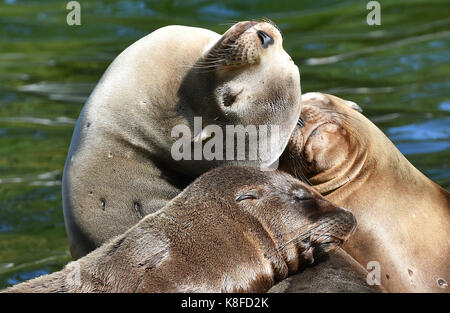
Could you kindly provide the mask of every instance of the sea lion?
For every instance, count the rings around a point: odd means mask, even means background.
[[[181,26],[168,26],[157,30],[134,43],[120,54],[109,67],[83,107],[75,128],[65,166],[62,185],[64,217],[72,255],[77,258],[98,247],[109,239],[126,231],[146,215],[161,208],[199,175],[216,166],[233,164],[257,166],[267,166],[277,160],[286,146],[300,113],[300,81],[299,70],[282,46],[282,37],[276,26],[269,21],[248,21],[235,24],[223,36],[205,29]],[[202,117],[202,125],[215,125],[225,132],[226,125],[279,125],[279,134],[268,130],[267,138],[273,149],[259,154],[257,159],[231,160],[207,160],[201,156],[199,160],[175,160],[171,155],[173,145],[181,136],[172,137],[175,127],[183,126],[192,132],[194,148],[212,136],[211,130],[196,131],[194,125],[197,117]]]
[[[350,212],[331,203],[314,190],[290,175],[279,171],[267,172],[251,167],[223,166],[203,174],[161,210],[147,216],[125,233],[114,238],[86,256],[70,263],[64,270],[37,278],[9,288],[5,292],[265,292],[276,282],[297,271],[302,264],[307,264],[333,250],[349,237],[356,227],[356,220]]]
[[[367,277],[371,277],[369,272],[340,247],[330,254],[328,258],[312,266],[307,267],[303,270],[281,281],[270,289],[268,293],[385,293],[386,291],[383,287],[375,284],[369,285],[367,281]]]
[[[381,130],[356,110],[357,104],[330,95],[318,93],[309,93],[302,96],[303,106],[300,123],[294,131],[290,141],[280,160],[280,169],[288,172],[299,178],[307,179],[315,189],[335,204],[346,207],[354,213],[358,221],[358,229],[343,248],[360,263],[365,266],[371,261],[379,262],[381,273],[381,284],[390,292],[448,292],[447,284],[450,279],[450,194],[425,176],[410,163],[384,134]]]

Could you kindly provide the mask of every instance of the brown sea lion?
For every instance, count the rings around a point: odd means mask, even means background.
[[[63,203],[66,228],[70,242],[72,255],[76,258],[84,255],[113,237],[123,233],[145,216],[163,207],[194,179],[211,168],[227,164],[268,166],[278,159],[287,143],[300,113],[300,81],[299,70],[282,46],[282,36],[271,21],[248,21],[236,24],[222,35],[205,29],[181,26],[170,26],[159,29],[134,43],[119,55],[108,68],[83,108],[75,128],[63,175]],[[182,127],[193,133],[193,146],[208,139],[212,134],[207,131],[195,131],[195,119],[202,117],[202,127],[213,124],[225,131],[227,125],[278,125],[279,134],[269,129],[267,137],[273,149],[261,152],[254,161],[248,157],[242,160],[215,159],[207,160],[201,154],[199,160],[189,159],[175,160],[172,149],[180,136],[175,130]]]
[[[294,131],[289,144],[280,160],[280,168],[299,178],[307,179],[315,189],[335,204],[346,207],[354,213],[358,221],[358,229],[343,248],[360,263],[365,266],[372,261],[378,262],[381,273],[381,284],[390,292],[448,292],[447,283],[450,279],[450,194],[425,176],[410,163],[384,134],[381,130],[356,110],[357,105],[334,96],[318,93],[310,93],[302,96],[303,104],[301,122]]]
[[[248,167],[224,166],[203,174],[161,210],[147,216],[124,234],[114,238],[86,256],[71,263],[61,271],[39,277],[6,289],[5,292],[265,292],[278,281],[297,271],[302,264],[312,263],[314,259],[332,251],[348,238],[356,226],[355,218],[350,212],[331,203],[314,190],[288,174],[276,171],[270,172]]]
[[[330,254],[328,258],[318,263],[313,266],[307,267],[298,273],[283,280],[270,289],[268,293],[382,293],[387,291],[383,287],[375,284],[369,285],[367,278],[371,277],[369,272],[340,247]]]

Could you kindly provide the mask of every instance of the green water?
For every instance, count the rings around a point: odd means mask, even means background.
[[[411,162],[429,177],[446,188],[450,188],[450,5],[448,0],[432,1],[394,0],[381,2],[381,26],[367,26],[365,1],[274,1],[147,1],[81,1],[81,26],[67,26],[66,21],[66,1],[38,0],[34,1],[0,0],[0,288],[59,269],[70,260],[62,213],[60,180],[75,121],[86,98],[114,57],[134,41],[161,26],[176,24],[206,27],[222,34],[232,22],[266,16],[275,21],[283,31],[284,47],[300,67],[303,91],[326,91],[359,103],[370,118],[384,130]]]

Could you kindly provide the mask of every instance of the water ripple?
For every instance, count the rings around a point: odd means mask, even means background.
[[[30,93],[47,96],[50,99],[55,100],[59,100],[71,102],[83,103],[87,100],[88,96],[95,87],[95,83],[63,83],[47,82],[43,81],[38,83],[30,84],[18,87],[17,86],[17,90],[21,92]]]
[[[46,172],[39,174],[35,174],[25,175],[21,177],[0,178],[0,184],[22,183],[27,182],[31,186],[50,186],[61,185],[60,177],[62,172],[59,170],[52,171]]]
[[[70,125],[74,125],[76,122],[76,120],[72,118],[66,117],[59,117],[52,119],[45,118],[29,117],[0,117],[0,122],[19,123],[28,123],[42,125],[53,126]]]
[[[439,118],[441,119],[436,119],[422,123],[418,123],[389,128],[387,131],[387,135],[394,141],[409,140],[437,140],[448,139],[450,136],[450,118]]]
[[[407,38],[381,45],[364,48],[354,51],[352,51],[327,57],[315,58],[309,58],[304,61],[305,65],[315,66],[320,65],[331,64],[365,55],[369,55],[378,52],[382,52],[387,50],[401,47],[412,44],[448,37],[450,36],[450,31],[443,31],[441,32],[428,34]]]

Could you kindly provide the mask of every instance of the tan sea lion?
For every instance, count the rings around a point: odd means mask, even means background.
[[[283,49],[281,34],[271,21],[248,21],[235,24],[223,36],[205,29],[180,26],[170,26],[159,29],[134,43],[119,55],[109,67],[84,106],[76,125],[64,170],[62,191],[65,222],[73,256],[77,258],[98,247],[109,239],[126,231],[146,215],[161,208],[199,175],[216,166],[232,164],[266,166],[277,160],[286,146],[300,113],[300,80],[298,68]],[[279,136],[269,130],[268,141],[274,145],[272,150],[260,154],[257,159],[234,160],[174,160],[171,154],[173,145],[179,138],[172,137],[175,126],[185,126],[194,134],[193,145],[207,140],[212,133],[195,131],[195,117],[201,117],[203,126],[214,124],[223,130],[229,125],[279,125]]]
[[[122,235],[114,238],[86,256],[70,263],[64,270],[28,281],[9,288],[7,292],[265,292],[276,282],[297,271],[299,267],[333,250],[346,240],[356,227],[356,220],[350,212],[329,202],[318,193],[290,175],[279,171],[268,172],[249,167],[223,166],[202,175],[162,209],[146,217]]]
[[[379,262],[381,273],[381,284],[390,292],[448,292],[447,283],[450,279],[450,194],[429,179],[414,167],[376,126],[356,110],[357,105],[334,96],[318,93],[309,93],[302,96],[303,106],[300,125],[294,131],[289,144],[280,160],[280,168],[300,178],[306,178],[318,192],[335,204],[346,207],[354,213],[358,221],[358,228],[355,233],[344,247],[346,251],[365,267],[371,261]]]

